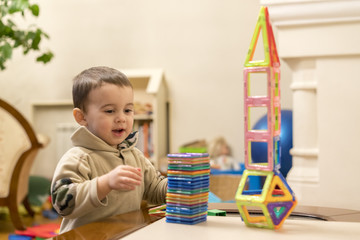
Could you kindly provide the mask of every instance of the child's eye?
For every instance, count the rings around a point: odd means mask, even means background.
[[[134,111],[131,109],[126,109],[125,112],[128,113],[132,113]]]
[[[112,110],[105,110],[106,113],[114,113],[116,111]]]

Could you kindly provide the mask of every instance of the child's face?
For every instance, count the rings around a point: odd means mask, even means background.
[[[122,87],[112,84],[104,83],[101,87],[91,90],[88,96],[88,100],[86,106],[87,111],[84,115],[85,125],[92,133],[100,138],[110,145],[115,147],[127,138],[127,136],[132,132],[133,126],[134,111],[133,100],[133,91],[131,87]]]

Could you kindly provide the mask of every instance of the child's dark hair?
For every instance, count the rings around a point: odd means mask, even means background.
[[[86,112],[85,105],[89,92],[93,89],[100,87],[104,83],[108,83],[117,85],[121,87],[132,87],[132,86],[126,75],[115,69],[102,66],[94,67],[84,70],[73,79],[73,87],[72,92],[74,108],[78,108]]]

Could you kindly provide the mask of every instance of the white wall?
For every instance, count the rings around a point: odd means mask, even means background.
[[[51,39],[43,42],[43,47],[49,48],[56,54],[51,64],[45,65],[34,62],[34,55],[22,56],[18,50],[14,55],[12,61],[8,63],[6,71],[0,72],[0,96],[15,106],[29,118],[31,102],[71,99],[71,78],[84,69],[96,65],[104,65],[121,69],[144,68],[163,68],[167,82],[171,104],[171,152],[176,152],[181,144],[199,139],[210,140],[217,136],[224,136],[230,144],[235,158],[243,162],[243,82],[242,74],[244,61],[256,23],[260,6],[259,1],[249,0],[196,0],[171,1],[167,0],[105,0],[101,1],[87,0],[38,0],[40,7],[40,17],[34,22],[50,35]],[[292,108],[292,98],[289,86],[291,82],[288,67],[282,64],[282,108]]]

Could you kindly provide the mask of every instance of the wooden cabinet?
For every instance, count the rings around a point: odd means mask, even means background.
[[[169,150],[169,134],[168,128],[169,124],[168,117],[168,109],[167,90],[162,69],[140,69],[128,70],[120,69],[129,79],[133,85],[135,109],[134,126],[134,130],[140,131],[139,132],[140,139],[139,140],[138,146],[151,161],[158,170],[161,159],[165,158]]]

